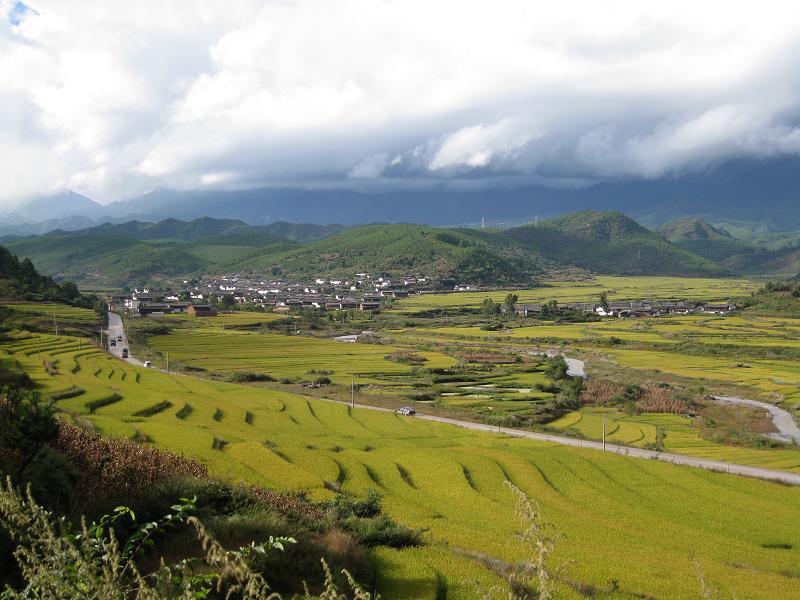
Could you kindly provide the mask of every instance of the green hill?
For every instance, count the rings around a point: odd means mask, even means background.
[[[668,223],[657,230],[672,243],[688,251],[718,263],[730,271],[751,275],[773,275],[792,276],[800,271],[800,241],[796,235],[782,234],[773,236],[765,234],[747,239],[743,239],[734,235],[727,230],[698,219],[691,219]]]
[[[558,263],[577,265],[599,273],[633,275],[677,275],[692,276],[729,274],[727,270],[712,261],[673,244],[661,236],[643,227],[622,213],[585,211],[531,225],[511,229],[495,234],[514,241],[521,246]]]
[[[441,278],[450,278],[479,283],[529,283],[542,271],[541,262],[534,254],[524,251],[513,253],[490,241],[479,239],[458,230],[407,224],[374,224],[352,228],[334,236],[281,254],[257,257],[240,265],[240,269],[257,271],[278,268],[287,273],[307,276],[327,274],[351,274],[355,271],[396,274],[424,274]]]
[[[101,236],[83,233],[39,237],[9,244],[10,249],[20,255],[29,257],[40,270],[60,279],[66,279],[110,285],[138,280],[180,275],[197,271],[208,266],[207,261],[192,255],[179,247],[154,245],[121,235]]]

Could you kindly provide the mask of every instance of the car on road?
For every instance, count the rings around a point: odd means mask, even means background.
[[[128,358],[128,348],[124,348],[122,351],[122,357],[124,358]]]
[[[115,345],[116,347],[116,340],[111,339],[113,340],[110,341],[110,346],[114,347]]]
[[[121,341],[123,340],[122,335],[118,335],[117,337],[117,341]]]
[[[148,368],[152,367],[152,362],[148,360],[146,361],[145,361],[143,366],[146,368]]]
[[[400,415],[412,416],[416,414],[416,412],[413,408],[407,407],[401,407],[395,410],[395,412]]]

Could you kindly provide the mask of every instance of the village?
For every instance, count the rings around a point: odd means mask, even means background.
[[[396,301],[415,295],[468,292],[495,292],[499,290],[458,283],[444,287],[425,276],[385,277],[373,277],[366,273],[359,273],[350,279],[332,279],[316,278],[311,282],[292,282],[233,274],[196,281],[183,281],[180,291],[152,291],[146,288],[132,290],[128,293],[112,295],[109,299],[111,309],[123,311],[134,317],[180,313],[201,317],[215,316],[219,310],[244,309],[286,313],[303,309],[323,311],[340,310],[375,311],[393,307]],[[734,303],[710,303],[680,299],[668,300],[633,299],[627,301],[560,303],[556,300],[545,303],[516,303],[513,310],[516,316],[528,318],[552,318],[567,314],[582,314],[602,317],[637,318],[698,313],[711,314],[728,314],[738,309]]]

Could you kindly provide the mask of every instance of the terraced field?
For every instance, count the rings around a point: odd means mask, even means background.
[[[382,571],[381,592],[387,598],[477,597],[478,591],[505,584],[489,567],[493,559],[512,562],[524,559],[527,550],[517,537],[513,497],[502,483],[509,479],[537,500],[546,519],[565,535],[557,540],[556,562],[572,561],[560,579],[560,597],[615,597],[696,598],[700,593],[697,564],[708,582],[727,596],[754,598],[788,598],[796,594],[800,568],[800,489],[661,463],[474,432],[377,411],[358,409],[277,391],[160,373],[123,363],[72,338],[32,334],[0,345],[2,359],[17,361],[72,418],[90,421],[106,435],[146,437],[159,446],[201,458],[216,474],[278,488],[306,489],[315,497],[330,496],[331,481],[356,494],[373,487],[384,494],[388,512],[409,525],[426,528],[427,546],[410,550],[379,550],[373,554]],[[633,437],[636,421],[619,425],[619,436]]]
[[[664,451],[721,461],[800,473],[800,448],[748,448],[724,445],[707,440],[700,436],[697,428],[693,426],[689,417],[669,414],[651,414],[627,415],[613,409],[586,408],[578,411],[568,413],[559,419],[550,423],[548,427],[555,430],[571,430],[579,432],[587,439],[601,440],[604,414],[606,418],[606,438],[607,442],[638,446],[656,443],[657,428],[661,428],[665,434]]]
[[[630,277],[616,276],[598,276],[591,281],[581,282],[558,281],[544,282],[542,287],[516,291],[520,303],[536,303],[556,299],[560,302],[597,302],[601,293],[605,291],[611,300],[650,298],[682,298],[701,301],[724,300],[745,296],[758,289],[759,285],[749,280],[729,278]],[[490,292],[466,292],[417,295],[399,302],[400,309],[408,311],[433,308],[477,307],[487,297],[501,303],[508,291]]]
[[[499,331],[486,331],[476,327],[419,328],[393,332],[399,341],[423,343],[453,343],[457,340],[473,340],[488,345],[569,343],[572,348],[596,349],[625,367],[663,372],[696,379],[702,383],[735,384],[751,388],[753,398],[769,401],[784,400],[790,405],[800,403],[800,370],[796,356],[800,356],[800,320],[795,319],[752,316],[719,316],[691,315],[648,319],[610,320],[588,323],[540,325],[517,327]],[[685,350],[678,344],[692,344],[708,348],[698,352]],[[764,353],[772,353],[776,358],[764,358]],[[751,357],[747,352],[762,352]]]

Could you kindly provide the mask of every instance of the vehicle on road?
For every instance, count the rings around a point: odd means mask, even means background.
[[[124,348],[122,351],[122,357],[124,358],[128,358],[128,348]]]
[[[116,346],[116,340],[111,340],[110,345],[111,346],[113,347]]]
[[[121,341],[123,340],[122,335],[118,335],[117,337],[117,341]]]
[[[407,407],[401,407],[395,410],[396,413],[401,415],[412,416],[416,414],[416,412],[413,408]]]
[[[152,362],[148,360],[144,362],[144,366],[145,368],[149,368],[152,367]]]

